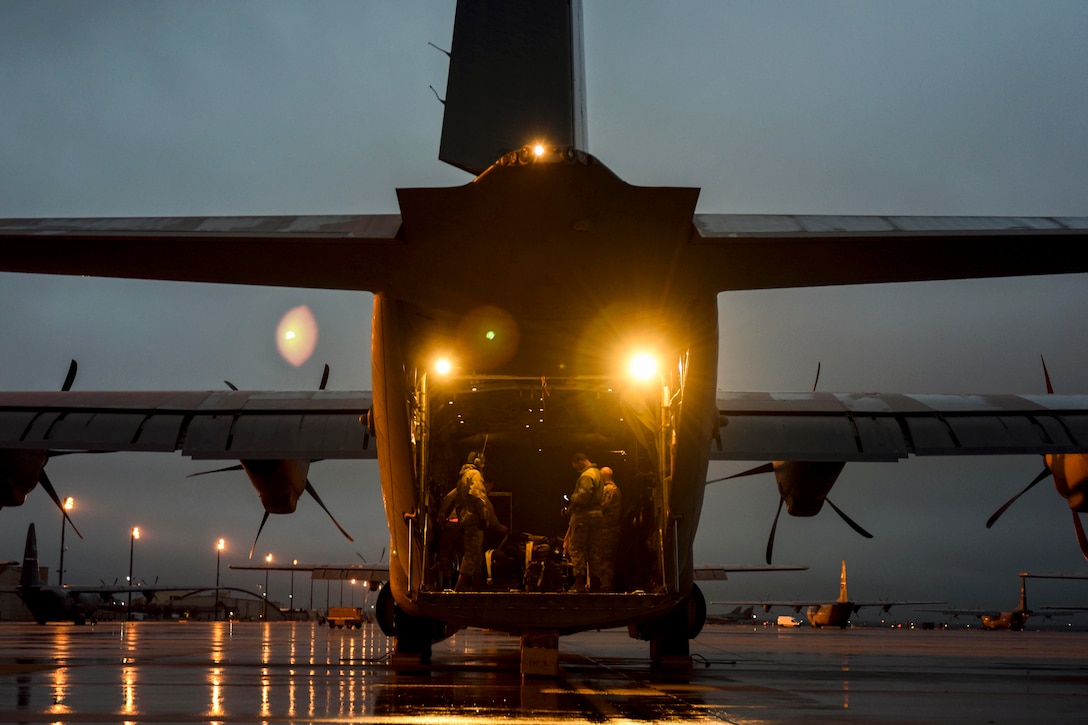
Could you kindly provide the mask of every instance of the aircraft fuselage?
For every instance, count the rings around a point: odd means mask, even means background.
[[[836,627],[845,628],[848,624],[855,607],[849,602],[836,602],[827,604],[809,607],[806,611],[806,617],[813,628],[829,627]]]
[[[1031,613],[1023,610],[1015,610],[1013,611],[1006,611],[995,615],[991,614],[986,614],[980,615],[980,621],[983,628],[988,630],[1007,629],[1014,631],[1022,631]]]
[[[413,616],[513,632],[543,629],[571,632],[654,619],[672,610],[692,588],[692,542],[699,519],[711,439],[718,429],[715,393],[718,341],[716,293],[685,262],[696,190],[650,189],[627,186],[586,154],[556,150],[539,162],[512,154],[463,188],[400,190],[404,263],[392,266],[388,289],[375,293],[372,341],[374,430],[391,541],[390,584],[397,605]],[[438,502],[453,485],[466,453],[485,449],[494,495],[508,496],[512,533],[561,541],[566,529],[561,497],[572,490],[576,477],[568,462],[576,450],[615,470],[626,508],[635,507],[643,530],[628,542],[638,563],[618,594],[574,596],[554,587],[529,592],[525,580],[497,582],[485,592],[452,593],[434,578]],[[652,349],[659,359],[658,372],[642,383],[631,382],[624,369],[629,352]],[[443,378],[431,366],[442,354],[453,361],[453,370]]]

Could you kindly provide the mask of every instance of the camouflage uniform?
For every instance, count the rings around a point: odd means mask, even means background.
[[[602,516],[596,530],[596,534],[589,553],[589,565],[592,576],[598,580],[599,591],[610,592],[614,590],[616,557],[620,533],[622,505],[621,493],[614,481],[609,480],[603,483],[601,506]]]
[[[598,468],[591,463],[580,472],[574,491],[570,499],[570,521],[568,535],[569,539],[568,554],[570,558],[574,580],[573,590],[585,590],[587,585],[587,566],[590,560],[590,553],[596,545],[595,538],[596,529],[601,519],[600,505],[602,492],[602,478]]]
[[[484,532],[496,519],[493,507],[487,494],[485,482],[482,474],[477,467],[471,464],[464,464],[459,474],[459,480],[467,481],[467,487],[457,486],[455,496],[462,539],[463,550],[456,590],[463,591],[475,588],[483,563],[483,546]]]
[[[460,519],[460,513],[455,505],[457,491],[456,486],[445,495],[439,507],[438,513],[439,523],[438,584],[440,588],[452,588],[455,583],[453,576],[453,559],[463,554],[463,531]]]

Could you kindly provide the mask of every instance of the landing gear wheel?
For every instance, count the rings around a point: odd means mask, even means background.
[[[690,656],[689,641],[697,636],[701,630],[706,618],[706,601],[698,587],[693,585],[691,594],[664,617],[660,619],[633,627],[631,633],[632,637],[649,641],[651,662],[656,667],[690,667]]]

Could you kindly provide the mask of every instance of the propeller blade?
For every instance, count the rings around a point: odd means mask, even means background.
[[[769,462],[753,468],[733,475],[705,481],[707,484],[714,483],[735,478],[766,473],[773,473],[774,471],[773,463]]]
[[[232,390],[237,391],[238,389],[232,382],[225,380],[224,379],[224,384]]]
[[[328,382],[330,372],[330,368],[328,364],[325,363],[322,377],[319,386],[319,390],[325,390],[326,386]]]
[[[77,362],[73,359],[70,363],[69,369],[61,388],[62,391],[66,392],[70,390],[74,382],[77,371]]]
[[[1046,385],[1048,395],[1049,394],[1053,394],[1053,389],[1046,365],[1045,360],[1041,354],[1040,358],[1042,363]]]
[[[43,487],[54,501],[61,512],[64,518],[71,526],[80,539],[84,538],[70,518],[43,467],[40,473],[39,481]]]
[[[384,558],[386,551],[386,547],[383,546],[379,559],[379,563],[381,563],[384,559]]]
[[[817,387],[820,371],[821,365],[819,361],[818,362],[816,376],[813,386],[812,391],[815,392]]]
[[[269,513],[266,509],[263,516],[256,536],[250,550],[249,555],[249,559],[252,559],[253,554],[257,542],[265,524],[269,517]]]
[[[872,534],[868,532],[850,518],[832,502],[829,499],[825,498],[825,502],[830,505],[833,510],[850,526],[858,533],[866,538],[873,538]]]
[[[995,512],[991,516],[986,523],[986,528],[991,528],[995,522],[1005,511],[1008,507],[1022,495],[1051,474],[1049,468],[1044,468],[1025,488],[1011,498]]]
[[[766,550],[766,561],[769,566],[771,564],[773,547],[777,525],[784,502],[784,498],[780,497],[779,505],[771,529]]]
[[[187,475],[187,478],[214,473],[244,470],[243,466],[239,464],[217,469],[198,472]]]
[[[1073,511],[1072,514],[1074,522],[1074,526],[1078,542],[1083,556],[1088,560],[1088,542],[1083,525],[1076,511]]]
[[[334,524],[349,541],[354,542],[354,540],[343,528],[336,520],[319,496],[311,483],[307,480],[305,489],[317,502],[321,507],[327,513]]]

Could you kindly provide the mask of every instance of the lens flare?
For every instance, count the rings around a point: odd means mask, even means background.
[[[300,305],[288,311],[279,322],[276,332],[276,343],[280,354],[287,362],[296,367],[300,366],[310,358],[316,347],[318,336],[318,326],[312,313],[307,305]]]

